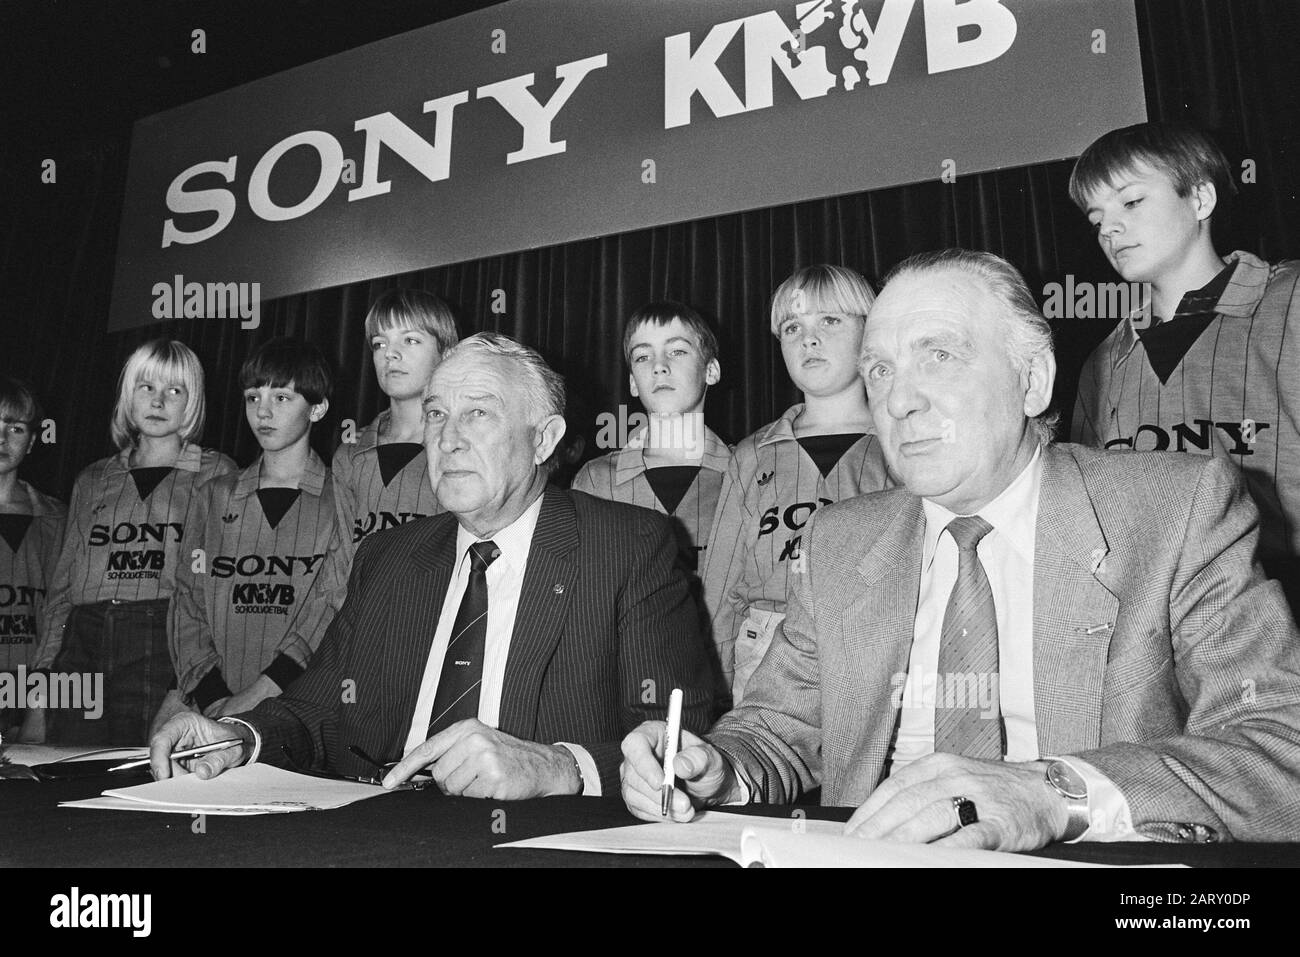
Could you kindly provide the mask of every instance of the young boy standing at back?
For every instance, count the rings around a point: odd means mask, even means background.
[[[303,340],[279,338],[264,343],[242,366],[240,376],[246,418],[263,452],[245,469],[213,479],[196,496],[196,518],[202,562],[180,563],[170,610],[169,643],[180,689],[199,711],[214,717],[250,710],[264,698],[276,696],[305,668],[306,655],[285,642],[288,628],[324,561],[335,523],[334,493],[328,468],[309,445],[310,430],[327,412],[333,376],[320,350]]]
[[[1179,125],[1148,123],[1110,131],[1091,145],[1077,161],[1069,186],[1071,198],[1089,217],[1106,258],[1126,282],[1149,284],[1150,299],[1142,316],[1124,319],[1082,367],[1072,429],[1073,441],[1110,448],[1194,452],[1231,458],[1241,469],[1261,513],[1260,557],[1269,573],[1283,582],[1294,609],[1300,611],[1300,356],[1300,327],[1289,329],[1291,320],[1300,316],[1300,267],[1294,262],[1270,264],[1245,251],[1220,257],[1211,237],[1211,220],[1219,198],[1235,189],[1225,156],[1202,132]]]
[[[696,311],[685,304],[667,301],[651,303],[631,314],[624,326],[624,352],[632,397],[641,399],[649,420],[630,434],[624,448],[588,462],[575,476],[571,488],[603,498],[653,509],[672,518],[684,564],[692,573],[698,568],[709,536],[718,497],[730,457],[729,447],[704,424],[704,405],[708,387],[720,379],[716,336]],[[693,585],[698,595],[698,580],[692,575]]]
[[[748,681],[762,660],[784,615],[790,574],[802,554],[802,536],[816,509],[848,497],[889,487],[890,481],[857,366],[866,317],[875,297],[864,277],[840,265],[820,264],[799,269],[776,289],[772,299],[769,328],[778,341],[789,376],[804,400],[737,444],[720,496],[702,577],[723,677],[735,705],[740,705]]]

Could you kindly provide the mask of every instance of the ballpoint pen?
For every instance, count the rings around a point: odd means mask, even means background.
[[[681,717],[683,694],[681,688],[676,688],[671,691],[665,735],[664,760],[664,776],[661,791],[661,815],[667,817],[671,806],[675,780],[673,765],[679,746],[681,727]]]
[[[228,748],[234,745],[246,743],[242,738],[234,738],[172,753],[169,760],[183,760]],[[109,768],[109,772],[131,769],[144,766],[150,764],[150,758],[131,761]]]

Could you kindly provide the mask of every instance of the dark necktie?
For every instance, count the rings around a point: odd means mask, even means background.
[[[955,518],[947,527],[957,544],[959,556],[958,574],[946,608],[941,631],[936,692],[934,750],[977,758],[1001,759],[1005,752],[998,687],[999,660],[997,623],[992,591],[976,550],[978,543],[993,527],[977,516]]]
[[[468,582],[454,624],[442,666],[427,736],[431,737],[458,721],[477,717],[487,633],[488,593],[486,569],[501,553],[493,541],[473,543],[469,549],[471,566]]]

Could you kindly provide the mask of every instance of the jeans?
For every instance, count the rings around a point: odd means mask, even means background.
[[[167,638],[168,598],[136,602],[106,602],[74,606],[68,617],[62,646],[50,671],[57,673],[103,673],[103,712],[97,721],[86,717],[82,711],[64,708],[47,710],[46,720],[48,744],[136,746],[147,744],[149,726],[174,679]]]

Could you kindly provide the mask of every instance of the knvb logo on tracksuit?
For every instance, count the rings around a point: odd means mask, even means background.
[[[115,525],[96,524],[92,526],[87,544],[93,548],[127,545],[164,544],[169,540],[181,541],[183,533],[182,523],[141,523],[121,522]],[[115,547],[108,555],[106,580],[160,578],[165,566],[165,550],[158,548],[143,548],[123,549]]]
[[[46,595],[46,590],[35,586],[0,584],[0,644],[30,644],[34,642],[36,631],[36,617],[34,613],[14,609],[33,609],[37,599]]]

